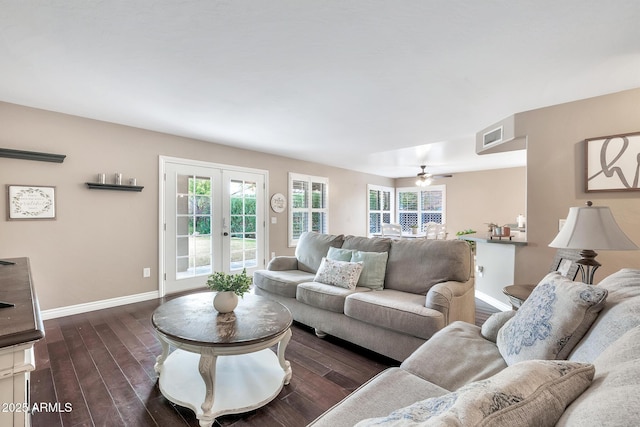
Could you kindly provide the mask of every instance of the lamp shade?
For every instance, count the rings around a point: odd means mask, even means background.
[[[556,237],[548,246],[556,248],[602,250],[635,250],[640,249],[625,234],[620,228],[616,222],[609,208],[600,206],[588,206],[584,207],[571,207],[566,222]]]

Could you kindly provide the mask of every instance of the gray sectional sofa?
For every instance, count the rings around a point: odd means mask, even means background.
[[[475,322],[474,284],[471,275],[471,253],[467,243],[459,240],[443,240],[371,238],[355,236],[331,235],[308,232],[301,235],[294,256],[282,256],[272,259],[266,270],[255,271],[253,277],[256,294],[276,300],[288,307],[296,321],[315,328],[318,337],[328,333],[399,361],[403,360],[438,331],[454,321]],[[332,254],[344,261],[348,259],[362,260],[364,267],[354,289],[314,281],[324,259]]]
[[[465,322],[454,322],[437,333],[397,367],[389,368],[372,379],[312,423],[312,427],[369,426],[442,426],[446,425],[479,426],[556,426],[569,427],[600,426],[640,426],[640,269],[623,269],[602,280],[597,286],[584,285],[551,274],[543,279],[518,311],[494,314],[481,328]]]

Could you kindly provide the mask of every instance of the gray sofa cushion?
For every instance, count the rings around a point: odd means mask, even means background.
[[[344,242],[342,248],[346,249],[357,250],[365,252],[389,252],[391,245],[391,239],[387,238],[373,237],[372,238],[357,236],[348,235],[344,238]]]
[[[557,425],[562,427],[605,426],[626,426],[637,425],[640,421],[640,393],[638,393],[638,384],[640,384],[640,364],[638,359],[640,354],[640,326],[630,330],[606,349],[594,362],[596,372],[592,385],[567,408]]]
[[[462,282],[466,282],[470,278],[471,264],[470,248],[466,241],[458,240],[401,239],[392,241],[388,259],[384,287],[390,289],[417,294],[426,295],[430,287],[437,283],[450,280]]]
[[[353,294],[346,298],[344,312],[347,316],[364,322],[424,339],[429,339],[437,330],[442,329],[445,325],[444,315],[440,312],[424,306],[425,296],[385,289],[380,291]]]
[[[320,418],[311,423],[308,427],[351,427],[364,418],[383,416],[396,409],[427,398],[439,396],[447,393],[447,391],[399,368],[389,368],[370,380],[328,411]]]
[[[596,320],[581,342],[576,346],[570,356],[569,360],[588,362],[592,363],[599,354],[628,330],[640,325],[640,270],[625,268],[603,279],[597,286],[608,290],[607,302]]]
[[[335,312],[340,313],[344,313],[345,298],[353,293],[370,291],[370,289],[365,287],[357,287],[353,290],[317,282],[308,282],[299,284],[296,291],[296,299],[308,305]]]
[[[424,379],[451,391],[455,390],[470,382],[485,379],[501,371],[507,367],[496,345],[482,336],[480,327],[461,321],[456,321],[434,335],[402,363],[402,368]]]
[[[254,272],[253,281],[255,286],[270,293],[290,298],[295,298],[297,285],[304,282],[309,282],[314,280],[315,274],[305,272],[297,270],[274,271],[268,270],[259,270]]]
[[[305,232],[301,234],[295,250],[295,255],[298,261],[298,269],[310,273],[316,273],[323,257],[326,257],[329,247],[341,247],[344,239],[344,235],[336,235],[322,234],[315,232]]]

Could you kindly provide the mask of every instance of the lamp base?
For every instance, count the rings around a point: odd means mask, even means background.
[[[598,254],[592,250],[581,250],[579,254],[582,258],[575,262],[577,263],[582,276],[582,281],[587,284],[592,285],[595,272],[601,265],[595,258]]]

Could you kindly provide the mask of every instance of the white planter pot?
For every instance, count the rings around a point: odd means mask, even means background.
[[[218,292],[215,296],[213,302],[214,308],[220,313],[228,313],[233,311],[237,307],[238,303],[238,296],[234,292],[228,291]]]

